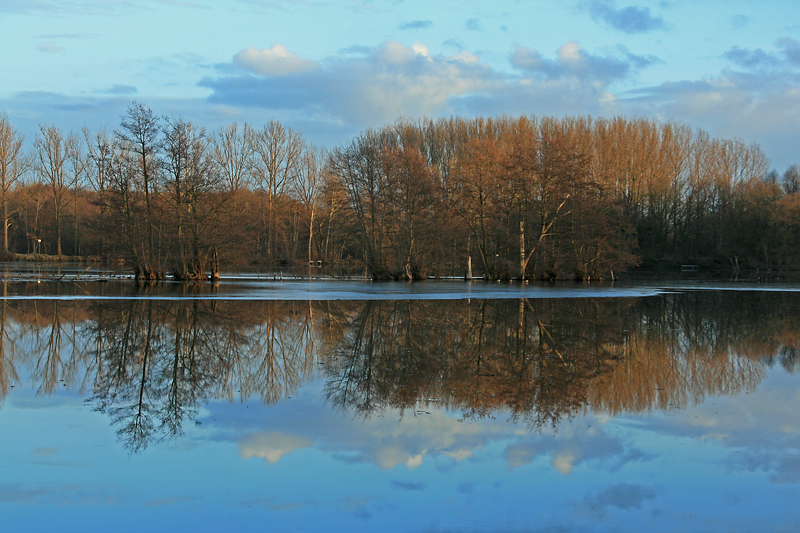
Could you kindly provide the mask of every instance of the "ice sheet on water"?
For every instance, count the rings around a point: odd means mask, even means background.
[[[761,291],[800,292],[800,285],[781,283],[768,284],[715,281],[642,281],[579,283],[568,282],[552,283],[485,282],[481,280],[467,282],[460,280],[431,280],[420,282],[373,282],[362,279],[309,279],[269,277],[253,273],[227,274],[218,284],[204,283],[188,284],[168,281],[145,287],[138,287],[126,273],[107,271],[94,267],[88,269],[82,265],[32,271],[25,268],[7,268],[4,274],[4,298],[8,300],[17,299],[106,300],[123,299],[150,299],[171,300],[194,299],[243,300],[426,300],[592,298],[622,298],[653,296],[667,292],[692,290]]]
[[[123,299],[155,299],[168,300],[191,299],[251,300],[463,300],[471,299],[568,298],[640,297],[657,295],[664,291],[654,286],[616,286],[610,283],[586,284],[535,284],[444,281],[431,281],[412,283],[391,282],[377,283],[365,281],[307,281],[236,280],[224,280],[217,285],[205,284],[191,285],[167,282],[139,290],[130,282],[61,282],[45,281],[34,283],[9,283],[5,293],[5,299],[52,299],[75,300],[100,299],[106,300]]]

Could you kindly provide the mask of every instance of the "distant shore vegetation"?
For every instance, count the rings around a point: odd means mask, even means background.
[[[5,112],[0,112],[0,252],[6,257],[85,257],[105,261],[126,261],[140,280],[198,280],[218,278],[220,270],[308,265],[355,270],[375,279],[424,279],[431,276],[482,277],[488,280],[608,279],[627,269],[689,264],[712,268],[800,270],[800,167],[795,165],[778,175],[759,146],[736,139],[718,139],[684,124],[645,119],[570,117],[514,117],[401,120],[377,129],[366,130],[347,144],[325,152],[306,141],[301,133],[273,120],[262,126],[232,123],[210,132],[180,117],[159,117],[147,105],[134,102],[113,130],[65,132],[55,125],[42,124],[28,152]]]

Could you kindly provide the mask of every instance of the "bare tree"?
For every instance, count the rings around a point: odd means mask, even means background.
[[[73,141],[66,139],[60,129],[54,126],[46,126],[42,125],[34,143],[35,153],[35,170],[42,183],[48,186],[53,204],[56,235],[56,245],[57,255],[62,255],[62,221],[63,211],[67,203],[66,191],[67,187],[66,164]]]
[[[424,257],[430,254],[431,246],[429,246],[431,239],[438,240],[441,236],[435,234],[434,225],[437,209],[441,204],[442,193],[439,180],[434,178],[434,174],[418,149],[411,146],[404,146],[386,150],[382,155],[382,165],[385,171],[384,196],[388,208],[389,240],[393,253],[393,259],[395,270],[393,274],[409,280],[426,278]]]
[[[11,190],[17,182],[30,166],[30,160],[23,154],[22,149],[24,139],[12,126],[5,111],[1,111],[0,116],[0,202],[2,206],[3,250],[6,255],[9,251],[8,232],[10,224],[10,218],[13,214],[9,209],[9,198]]]
[[[782,185],[786,194],[793,194],[800,191],[800,165],[794,164],[789,167],[783,174]]]
[[[89,164],[87,167],[87,177],[94,190],[98,195],[101,212],[101,218],[104,213],[105,203],[105,198],[109,185],[111,168],[114,163],[114,155],[119,152],[118,146],[105,129],[98,130],[93,137],[88,129],[84,127],[83,132],[88,154]]]
[[[307,210],[309,219],[308,252],[308,261],[312,262],[313,258],[314,229],[315,219],[319,209],[319,203],[325,183],[324,166],[325,154],[321,151],[312,147],[306,147],[294,185],[295,192]]]
[[[90,161],[89,157],[84,151],[78,135],[74,133],[70,133],[67,138],[67,163],[73,195],[73,222],[74,226],[73,241],[73,255],[80,255],[79,224],[79,194],[84,187],[85,183],[85,177]]]
[[[102,226],[107,225],[107,218],[108,200],[107,195],[110,185],[114,168],[119,162],[119,145],[108,133],[105,129],[101,129],[93,137],[88,129],[84,127],[83,132],[88,154],[87,171],[87,178],[97,196],[97,202],[99,206],[99,223],[101,227],[100,238],[100,252],[105,252],[108,245],[108,237]]]
[[[330,168],[340,181],[346,191],[358,225],[358,232],[364,252],[364,258],[367,268],[373,277],[383,277],[386,273],[386,266],[384,256],[384,207],[382,199],[382,184],[385,176],[381,167],[380,154],[383,142],[379,131],[369,130],[364,132],[346,147],[336,149],[332,154],[330,160]]]
[[[160,122],[151,109],[146,105],[134,102],[127,110],[120,123],[121,129],[116,132],[117,137],[124,143],[131,156],[135,158],[138,170],[138,177],[144,194],[145,214],[145,221],[147,228],[147,241],[144,254],[145,262],[142,266],[142,276],[150,278],[159,277],[158,268],[156,264],[155,227],[153,198],[157,190],[157,182],[159,167],[158,157],[160,126]]]
[[[294,181],[299,170],[305,143],[300,134],[276,121],[271,121],[260,130],[250,130],[250,142],[255,155],[255,164],[253,168],[253,173],[256,187],[266,194],[267,199],[266,220],[266,235],[265,250],[267,258],[272,258],[274,251],[274,235],[276,224],[276,204],[286,189]]]
[[[456,211],[463,219],[473,234],[481,258],[484,274],[488,279],[497,277],[497,266],[493,250],[490,250],[491,237],[499,218],[497,214],[497,197],[502,195],[506,188],[502,176],[506,156],[504,146],[495,139],[485,138],[476,138],[466,141],[458,157],[453,174],[453,185],[452,194]],[[468,260],[471,266],[471,255]]]
[[[220,191],[222,181],[210,153],[210,142],[203,129],[181,119],[168,119],[164,139],[164,152],[165,184],[174,213],[176,254],[173,260],[173,274],[176,279],[200,280],[204,278],[205,269],[213,252],[212,236],[219,211],[226,198]]]
[[[236,122],[222,127],[212,137],[212,152],[219,168],[221,176],[229,192],[234,193],[247,186],[253,167],[252,129],[248,124],[244,125],[242,133],[240,135],[239,126]]]

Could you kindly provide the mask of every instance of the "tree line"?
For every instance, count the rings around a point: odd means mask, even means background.
[[[180,117],[159,117],[145,104],[132,103],[115,129],[66,133],[54,125],[41,125],[29,152],[5,113],[0,113],[0,197],[3,253],[90,256],[129,262],[139,279],[198,280],[218,276],[220,268],[300,266],[347,267],[377,279],[422,279],[432,276],[482,276],[486,279],[600,279],[636,266],[651,268],[689,263],[720,268],[798,270],[800,263],[800,166],[792,165],[781,177],[758,146],[735,139],[716,139],[685,124],[644,119],[571,117],[463,118],[404,120],[363,132],[352,141],[327,152],[311,145],[300,133],[274,120],[260,127],[231,123],[211,133]]]

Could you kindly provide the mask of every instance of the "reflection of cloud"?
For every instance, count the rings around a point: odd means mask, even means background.
[[[184,503],[191,501],[191,499],[187,497],[173,497],[171,498],[154,499],[146,502],[144,506],[148,507],[169,506],[177,504]]]
[[[259,498],[242,501],[234,504],[239,507],[262,507],[271,511],[287,511],[305,507],[317,508],[320,502],[315,500],[310,500],[299,502],[291,502],[291,501],[276,503],[276,499],[271,497],[272,498]]]
[[[296,503],[288,503],[277,505],[270,507],[270,511],[289,511],[301,508],[304,504],[294,502]]]
[[[406,466],[411,470],[415,468],[416,468],[422,464],[423,456],[422,454],[418,454],[414,456],[409,458],[406,462]]]
[[[576,458],[571,454],[560,454],[553,457],[551,461],[552,466],[559,472],[564,475],[568,475],[572,472]]]
[[[36,488],[25,488],[19,484],[0,484],[0,503],[25,504],[44,504],[67,505],[79,504],[83,505],[110,504],[118,502],[123,499],[120,495],[108,492],[102,489],[80,486],[44,486]]]
[[[713,440],[730,452],[723,459],[734,471],[759,472],[766,473],[774,483],[800,483],[800,434],[796,431],[800,426],[800,412],[796,407],[800,390],[797,385],[796,377],[785,373],[779,369],[771,369],[755,392],[728,397],[719,396],[687,410],[686,416],[642,419],[639,423],[640,427],[658,434],[692,438],[698,440]]]
[[[625,511],[635,509],[641,509],[647,501],[654,500],[656,495],[654,490],[649,488],[634,484],[622,483],[607,488],[592,496],[587,497],[581,502],[577,506],[580,513],[586,515],[595,520],[601,520],[605,518],[608,509],[614,508]]]
[[[262,457],[269,463],[276,463],[285,455],[299,449],[311,446],[313,442],[307,439],[277,432],[260,432],[249,435],[240,442],[240,455],[245,459],[249,459],[252,457]]]
[[[409,491],[421,491],[426,489],[426,485],[424,483],[420,483],[397,481],[396,480],[391,482],[392,486],[402,490]]]
[[[608,435],[590,426],[597,425],[597,419],[587,418],[584,423],[571,424],[561,428],[560,435],[523,436],[516,442],[508,445],[504,451],[503,456],[511,470],[530,464],[537,456],[550,455],[550,465],[561,474],[569,475],[577,465],[588,461],[601,460],[610,471],[615,471],[629,463],[650,460],[649,456],[637,448],[626,447],[618,437]]]
[[[365,519],[370,518],[372,515],[368,507],[372,504],[371,498],[362,498],[351,495],[343,498],[339,501],[346,510],[354,515],[354,516]]]
[[[739,453],[731,455],[728,461],[735,469],[751,472],[762,472],[770,474],[770,479],[773,483],[782,484],[800,484],[800,436],[795,434],[789,435],[765,432],[763,435],[753,429],[751,433],[759,433],[757,436],[749,433],[745,434],[740,433],[736,435],[725,444],[737,448]],[[744,444],[745,439],[750,442]]]
[[[220,415],[213,416],[217,421],[224,420],[239,434],[247,434],[245,438],[239,440],[240,455],[245,458],[256,456],[275,461],[295,449],[313,446],[339,461],[350,463],[371,463],[383,470],[391,470],[400,466],[413,470],[428,460],[437,460],[437,469],[454,462],[472,460],[474,453],[495,439],[506,439],[514,426],[506,422],[484,421],[479,424],[460,422],[454,415],[436,410],[425,416],[403,416],[399,410],[389,409],[382,416],[355,420],[344,418],[317,404],[315,397],[296,396],[290,400],[270,408],[268,426],[275,429],[271,432],[258,431],[250,420],[240,420],[237,411],[220,402],[210,402],[208,409]],[[306,414],[302,417],[281,417],[282,409],[301,410]]]
[[[509,445],[504,451],[503,455],[508,464],[509,468],[513,469],[530,463],[536,456],[536,450],[531,446],[524,444],[516,444],[512,445]]]
[[[401,449],[394,447],[388,447],[380,450],[376,453],[377,462],[381,469],[385,470],[392,469],[396,466],[410,459],[410,455]]]
[[[374,455],[380,468],[384,470],[390,470],[404,463],[410,471],[421,465],[423,458],[422,454],[411,455],[406,451],[400,448],[391,446],[378,449]]]
[[[354,420],[341,417],[316,404],[313,396],[298,395],[286,402],[271,407],[259,425],[274,428],[274,433],[253,432],[252,419],[241,419],[239,413],[222,402],[211,402],[208,407],[216,421],[226,420],[226,426],[250,436],[240,442],[240,453],[244,456],[272,457],[276,461],[284,454],[299,447],[313,446],[338,461],[349,463],[370,463],[387,472],[399,467],[412,470],[429,461],[439,471],[447,471],[460,461],[473,462],[481,460],[481,451],[496,443],[503,449],[503,457],[510,471],[534,462],[536,456],[548,459],[555,471],[567,474],[585,462],[601,462],[606,470],[613,471],[632,463],[650,460],[641,450],[626,444],[617,436],[606,434],[598,417],[579,418],[560,427],[558,434],[531,434],[510,422],[484,419],[478,423],[459,421],[454,414],[443,411],[433,411],[427,416],[403,416],[399,410],[388,409],[379,416]],[[304,417],[288,417],[284,413],[303,411]]]
[[[792,449],[793,454],[788,454],[780,459],[775,468],[775,472],[771,479],[772,482],[780,484],[795,484],[800,483],[800,453],[800,448],[796,446]]]
[[[448,450],[441,452],[445,455],[458,462],[471,458],[473,455],[473,451],[469,449],[460,449],[458,450]]]
[[[53,447],[40,447],[33,450],[33,455],[41,458],[48,457],[57,453],[57,449]]]

